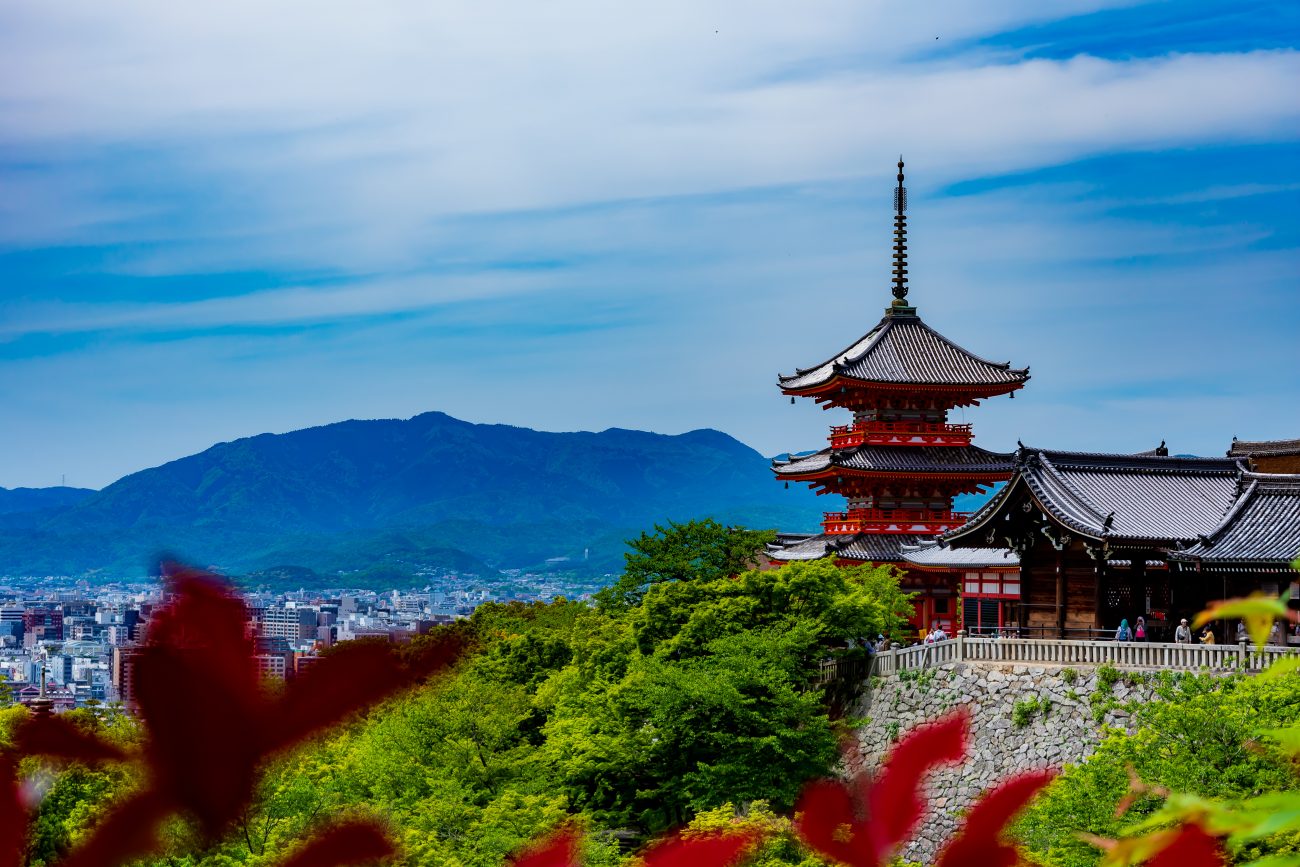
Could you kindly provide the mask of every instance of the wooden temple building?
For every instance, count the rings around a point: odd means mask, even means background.
[[[1130,455],[1074,453],[1022,447],[1015,455],[1015,472],[1007,485],[963,526],[943,536],[941,545],[953,551],[1003,546],[1018,560],[1020,597],[1009,609],[1009,622],[1021,635],[1081,638],[1111,636],[1121,620],[1145,616],[1151,640],[1170,640],[1179,618],[1192,616],[1213,601],[1261,591],[1277,596],[1300,578],[1289,566],[1300,551],[1300,475],[1250,472],[1240,458],[1171,457],[1163,446],[1151,452]],[[1215,637],[1232,641],[1227,631],[1234,624],[1219,624]]]
[[[783,536],[768,552],[775,563],[832,556],[843,563],[891,563],[906,569],[904,587],[917,591],[915,627],[927,629],[936,621],[951,629],[957,625],[957,581],[969,571],[980,574],[980,592],[987,582],[991,599],[1004,596],[1001,576],[1017,569],[1002,551],[963,555],[959,565],[920,551],[922,544],[964,524],[969,515],[953,511],[953,498],[1008,479],[1014,468],[1013,454],[989,451],[972,444],[972,425],[952,423],[949,411],[1021,389],[1029,377],[1028,370],[984,360],[952,342],[928,326],[907,301],[906,194],[900,160],[895,202],[893,301],[878,324],[857,342],[820,364],[779,378],[779,388],[792,399],[805,396],[824,406],[852,413],[849,423],[831,427],[827,446],[817,452],[774,462],[773,470],[780,481],[807,483],[819,493],[843,496],[847,501],[844,509],[824,513],[821,533],[810,536]]]
[[[1111,637],[1121,620],[1145,617],[1151,640],[1169,640],[1180,617],[1190,618],[1212,601],[1255,592],[1300,594],[1290,562],[1300,554],[1300,441],[1234,442],[1225,458],[1171,456],[1164,445],[1140,454],[1092,454],[1023,447],[1011,454],[988,451],[972,444],[972,426],[950,422],[949,411],[1021,389],[1029,372],[975,356],[928,327],[907,300],[906,197],[900,160],[895,203],[894,300],[879,323],[858,341],[821,364],[778,378],[782,393],[853,413],[850,423],[831,428],[827,448],[774,461],[773,470],[779,480],[809,484],[819,493],[846,497],[844,509],[824,513],[820,534],[782,534],[767,552],[774,564],[831,557],[841,564],[890,563],[903,570],[903,588],[917,592],[914,626],[921,633],[936,623],[974,633],[1077,639]],[[953,497],[1005,481],[1000,491],[974,515],[953,512]],[[1220,623],[1215,632],[1220,641],[1235,639],[1234,624]]]

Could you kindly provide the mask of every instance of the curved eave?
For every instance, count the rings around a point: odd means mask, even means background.
[[[1015,382],[978,384],[968,383],[917,383],[867,380],[836,373],[822,383],[801,387],[789,387],[779,379],[777,384],[784,395],[807,397],[813,397],[837,392],[842,388],[846,390],[900,393],[927,392],[947,394],[956,394],[974,399],[985,399],[1008,394],[1020,389],[1030,377],[1027,370],[1012,372],[1023,373],[1023,378]]]
[[[778,480],[801,481],[809,481],[822,478],[839,477],[865,479],[897,480],[902,477],[911,478],[930,478],[950,480],[964,480],[971,479],[993,481],[1001,481],[1007,478],[1008,470],[953,470],[949,471],[917,470],[903,468],[895,469],[864,470],[833,465],[810,472],[789,472],[780,467],[772,468]]]

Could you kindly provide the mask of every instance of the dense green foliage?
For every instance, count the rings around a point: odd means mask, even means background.
[[[1271,677],[1215,677],[1208,675],[1164,675],[1158,681],[1158,700],[1132,706],[1137,726],[1133,735],[1112,728],[1092,756],[1068,770],[1044,792],[1018,824],[1017,833],[1037,862],[1070,867],[1099,864],[1100,851],[1077,836],[1081,831],[1113,839],[1159,809],[1164,799],[1155,791],[1140,796],[1124,816],[1116,816],[1116,807],[1130,788],[1129,767],[1148,786],[1229,802],[1264,792],[1282,792],[1296,787],[1295,770],[1287,756],[1259,736],[1262,731],[1289,725],[1300,719],[1300,674]],[[1274,840],[1243,855],[1289,847],[1293,841]]]
[[[388,819],[414,865],[498,867],[509,854],[567,819],[590,830],[589,864],[612,864],[621,858],[615,836],[637,840],[700,817],[730,814],[732,804],[789,810],[806,780],[826,774],[838,755],[836,730],[815,680],[819,663],[829,655],[859,653],[849,641],[897,629],[910,608],[891,568],[841,569],[826,561],[795,564],[778,570],[737,572],[730,569],[751,559],[764,535],[693,521],[633,541],[628,573],[637,576],[640,597],[603,608],[569,601],[484,605],[456,628],[467,632],[475,650],[453,673],[397,699],[270,767],[255,804],[229,839],[205,848],[179,823],[170,837],[169,867],[267,865],[326,818],[359,811]],[[42,859],[82,831],[127,782],[112,769],[65,771],[41,808],[36,854]],[[808,857],[788,836],[765,857],[773,864],[799,864]]]
[[[501,425],[473,425],[440,413],[428,413],[406,420],[350,421],[278,435],[267,434],[216,445],[201,453],[130,475],[33,525],[33,511],[0,517],[0,574],[75,574],[89,569],[139,575],[142,562],[164,547],[189,561],[218,564],[227,571],[244,572],[286,566],[305,567],[323,575],[378,565],[460,568],[483,561],[502,568],[527,568],[561,555],[605,573],[617,571],[627,536],[668,514],[805,530],[815,526],[820,508],[808,490],[784,490],[772,482],[765,457],[719,431],[699,430],[675,436],[616,429],[598,432],[551,433]]]

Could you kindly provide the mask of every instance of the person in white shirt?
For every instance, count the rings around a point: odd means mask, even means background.
[[[1175,629],[1174,641],[1178,644],[1192,644],[1192,634],[1187,621],[1184,617],[1180,622],[1179,626]]]

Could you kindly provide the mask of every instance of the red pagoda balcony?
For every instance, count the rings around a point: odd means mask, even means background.
[[[829,439],[833,448],[844,448],[862,445],[959,446],[968,446],[973,436],[971,424],[873,421],[861,421],[851,425],[832,427]]]
[[[947,511],[904,509],[856,509],[843,512],[824,512],[823,526],[825,534],[838,535],[848,535],[860,533],[889,534],[910,534],[935,535],[963,526],[973,513]]]

